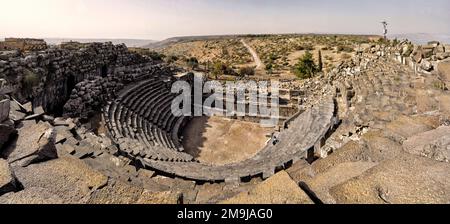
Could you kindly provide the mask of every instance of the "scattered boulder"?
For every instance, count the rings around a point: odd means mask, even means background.
[[[446,162],[450,161],[450,126],[442,126],[437,129],[419,134],[410,138],[403,143],[403,149],[407,152],[413,154],[422,156],[439,161]]]
[[[39,115],[44,115],[45,113],[45,112],[42,106],[40,106],[38,107],[33,110],[34,114]]]
[[[422,60],[421,67],[423,70],[430,72],[432,69],[433,71],[433,65],[427,60]]]
[[[450,56],[450,52],[445,52],[443,53],[438,53],[436,54],[436,58],[439,60],[443,60],[449,58]]]
[[[436,53],[445,53],[446,51],[446,49],[444,45],[443,44],[439,44],[436,48]]]
[[[57,158],[57,151],[55,145],[55,139],[56,135],[54,130],[49,124],[41,122],[37,124],[33,121],[26,121],[28,122],[23,122],[24,126],[18,130],[18,137],[16,142],[8,147],[5,152],[7,160],[12,164],[23,166],[27,166],[33,163],[44,161]]]
[[[15,177],[7,161],[0,159],[0,195],[16,190],[17,186]]]
[[[33,114],[29,116],[25,117],[25,120],[30,120],[35,119],[41,117],[45,114],[45,112],[41,106],[34,109],[34,114]]]
[[[319,198],[321,202],[328,204],[333,204],[337,202],[334,199],[329,193],[329,189],[335,186],[343,183],[362,174],[366,171],[378,164],[377,163],[369,162],[364,162],[360,161],[358,162],[354,162],[342,163],[335,166],[322,173],[314,175],[314,178],[306,178],[302,183],[309,188],[311,192],[314,192],[315,196]]]

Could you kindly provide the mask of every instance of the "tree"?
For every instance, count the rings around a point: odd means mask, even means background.
[[[166,61],[168,61],[166,62],[170,64],[177,61],[180,59],[178,57],[174,55],[170,55],[171,56],[168,56]]]
[[[240,68],[239,72],[240,76],[244,77],[247,76],[251,76],[255,75],[255,69],[252,67],[244,67]]]
[[[311,78],[317,71],[318,70],[316,65],[315,64],[313,59],[313,55],[308,51],[306,51],[303,57],[299,59],[299,62],[295,65],[294,72],[299,78],[304,79]]]
[[[215,79],[218,79],[218,76],[222,74],[222,63],[220,62],[214,62],[213,66],[212,67],[212,73],[215,77]]]
[[[146,55],[152,59],[153,60],[158,61],[162,61],[165,57],[166,59],[166,55],[162,54],[163,53],[159,53],[155,51],[150,51],[144,54]]]
[[[194,57],[192,57],[186,60],[187,64],[190,68],[194,69],[198,68],[199,64],[198,59]]]
[[[323,71],[323,66],[322,55],[321,50],[319,50],[318,55],[319,59],[318,60],[318,70],[319,72]]]

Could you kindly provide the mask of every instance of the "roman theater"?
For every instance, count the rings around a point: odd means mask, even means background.
[[[256,66],[256,75],[241,77],[239,81],[279,81],[280,87],[276,94],[268,87],[268,99],[251,98],[249,92],[243,92],[244,101],[239,101],[237,95],[218,97],[210,109],[217,111],[233,111],[240,106],[245,109],[243,114],[230,116],[183,115],[172,112],[173,101],[181,95],[172,91],[175,82],[187,82],[193,92],[195,76],[203,75],[204,83],[215,79],[199,69],[191,69],[147,56],[125,46],[108,43],[86,43],[70,42],[55,46],[47,46],[40,40],[9,39],[0,53],[0,203],[282,203],[408,203],[413,202],[434,203],[449,202],[450,198],[448,137],[450,108],[448,46],[435,41],[421,47],[406,41],[372,41],[362,44],[354,44],[354,54],[331,65],[329,70],[302,82],[293,81],[282,77],[271,77]],[[241,40],[257,45],[249,37],[231,37],[238,45]],[[264,107],[278,109],[276,116],[262,113]],[[278,121],[272,126],[262,126],[261,121],[273,118]],[[201,94],[202,104],[215,93],[210,92]],[[191,110],[199,105],[189,100]],[[250,108],[258,108],[258,114],[250,113]],[[220,101],[226,107],[222,110],[216,103]],[[219,83],[225,84],[226,80],[217,79]],[[23,45],[10,45],[15,41]]]

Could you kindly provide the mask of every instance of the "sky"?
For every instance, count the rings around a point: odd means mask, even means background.
[[[160,40],[176,36],[234,34],[289,33],[335,33],[358,34],[382,34],[381,21],[386,20],[390,23],[389,30],[390,34],[419,33],[429,33],[450,34],[450,0],[445,0],[0,0],[1,11],[0,16],[0,37],[70,38],[120,38]]]

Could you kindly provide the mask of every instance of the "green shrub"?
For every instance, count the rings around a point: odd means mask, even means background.
[[[300,58],[298,63],[295,65],[294,69],[294,73],[301,79],[305,79],[313,77],[314,75],[318,70],[318,69],[315,63],[314,64],[313,55],[308,51],[307,51],[302,58]]]
[[[187,65],[192,69],[194,69],[198,68],[199,64],[198,59],[194,57],[190,57],[192,58],[188,58],[186,61]]]
[[[321,51],[319,49],[318,55],[319,59],[318,60],[318,71],[322,71],[323,70],[323,66],[322,55]]]
[[[252,67],[243,67],[239,69],[239,72],[240,76],[244,77],[247,76],[251,76],[255,75],[255,69]]]
[[[177,61],[180,59],[178,57],[174,55],[171,55],[167,57],[167,63],[172,63]]]
[[[345,52],[350,53],[354,51],[355,50],[351,47],[343,45],[339,45],[337,48],[337,51],[340,52]]]
[[[159,61],[163,60],[166,56],[164,54],[156,52],[157,51],[151,51],[147,53],[144,54],[146,55],[152,59],[152,60]]]
[[[216,62],[215,61],[212,67],[211,73],[216,77],[217,77],[220,75],[234,75],[235,73],[233,69],[228,65],[219,61]]]

